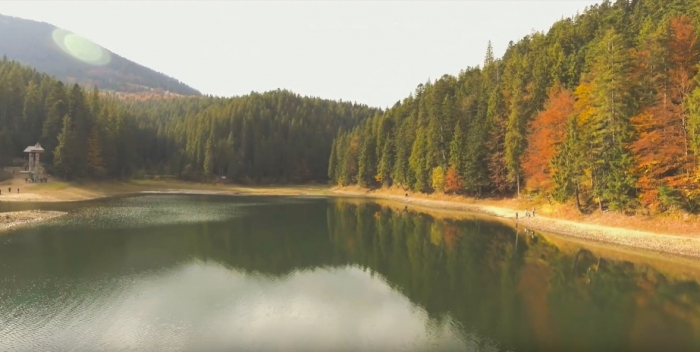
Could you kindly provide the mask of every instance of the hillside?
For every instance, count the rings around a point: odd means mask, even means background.
[[[446,75],[435,81],[419,85],[415,92],[380,116],[367,120],[352,131],[344,131],[335,139],[328,175],[339,185],[357,184],[367,187],[393,186],[426,193],[453,193],[477,196],[530,196],[551,204],[555,201],[575,204],[580,211],[611,210],[645,213],[677,209],[700,213],[700,75],[698,69],[700,62],[700,2],[679,0],[603,1],[573,17],[556,22],[549,31],[534,33],[510,45],[502,58],[496,58],[489,46],[483,66],[466,68],[457,76]]]
[[[219,98],[204,96],[135,100],[112,93],[102,94],[96,90],[87,90],[76,84],[66,85],[50,76],[11,60],[1,59],[0,64],[0,167],[12,165],[21,168],[24,148],[39,141],[46,151],[40,159],[49,174],[67,179],[123,179],[143,175],[168,175],[190,180],[224,180],[228,182],[285,183],[325,182],[332,140],[339,130],[349,130],[362,121],[382,112],[368,106],[301,96],[288,91],[279,90],[230,98]]]
[[[126,59],[80,36],[46,23],[0,15],[0,33],[12,33],[0,35],[0,55],[35,68],[39,71],[54,76],[67,83],[76,83],[86,86],[96,86],[102,90],[130,93],[161,93],[168,92],[181,95],[199,95],[200,92],[175,79]]]

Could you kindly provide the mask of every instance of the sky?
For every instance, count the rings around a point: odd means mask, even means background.
[[[480,65],[483,61],[489,39],[493,44],[495,55],[502,56],[510,40],[515,41],[535,31],[546,31],[559,19],[571,16],[602,0],[498,0],[482,1],[470,0],[437,2],[427,1],[215,1],[44,1],[4,1],[0,2],[0,13],[49,23],[84,36],[121,56],[180,80],[205,94],[221,96],[233,96],[278,89],[287,89],[303,95],[354,102],[385,108],[408,96],[418,84],[449,74],[455,75],[466,67]]]

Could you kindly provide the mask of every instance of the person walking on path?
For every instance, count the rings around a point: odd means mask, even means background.
[[[533,207],[532,212],[532,217],[535,217],[535,207]]]

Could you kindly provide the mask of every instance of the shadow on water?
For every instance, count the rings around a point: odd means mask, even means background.
[[[27,323],[21,317],[42,301],[79,302],[76,307],[99,301],[92,296],[115,294],[126,290],[124,283],[147,277],[148,288],[172,276],[176,268],[198,269],[197,277],[178,278],[184,283],[212,287],[211,295],[231,294],[211,300],[225,308],[240,291],[229,284],[243,274],[247,286],[274,284],[260,294],[275,302],[292,289],[283,282],[304,281],[301,292],[326,291],[326,310],[344,312],[345,300],[374,293],[362,291],[345,297],[341,291],[352,292],[352,288],[333,278],[355,283],[355,267],[381,280],[396,294],[390,301],[405,299],[426,315],[425,330],[448,326],[460,336],[459,350],[530,351],[700,351],[700,289],[697,282],[670,277],[647,265],[598,257],[588,250],[564,251],[539,234],[488,221],[439,219],[409,211],[395,210],[372,203],[265,197],[172,196],[144,196],[77,203],[70,205],[40,205],[52,210],[70,210],[70,216],[0,237],[0,312],[21,320],[7,335],[24,336],[14,330],[26,329]],[[346,349],[363,350],[362,336],[371,341],[369,332],[358,332],[342,344]],[[428,347],[404,346],[403,350],[453,350],[454,345],[436,343]],[[340,345],[336,344],[298,345],[298,351]],[[136,302],[143,288],[130,293],[126,302]],[[209,263],[230,272],[227,276],[209,266],[191,263]],[[218,348],[237,346],[245,339],[239,337],[238,342],[220,343]],[[344,314],[351,325],[353,310],[361,310],[355,306]],[[338,286],[339,292],[326,288],[320,281]],[[14,346],[27,346],[17,337]],[[345,325],[345,329],[356,330],[360,327]],[[319,340],[333,338],[310,335]],[[143,344],[134,350],[148,350]]]

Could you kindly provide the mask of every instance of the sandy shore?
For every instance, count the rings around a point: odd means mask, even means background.
[[[65,212],[47,211],[39,211],[34,210],[30,211],[10,212],[0,213],[0,234],[5,231],[23,226],[36,222],[43,221],[61,216],[66,214]]]
[[[335,189],[331,192],[339,195],[364,198],[388,200],[414,206],[443,210],[482,214],[502,219],[528,229],[551,233],[592,241],[630,248],[641,249],[693,258],[700,259],[700,237],[697,233],[683,236],[613,227],[560,219],[538,215],[533,218],[524,218],[524,211],[520,211],[519,219],[515,221],[515,209],[483,204],[467,204],[460,202],[437,200],[411,196],[405,197],[379,191],[367,191]]]

